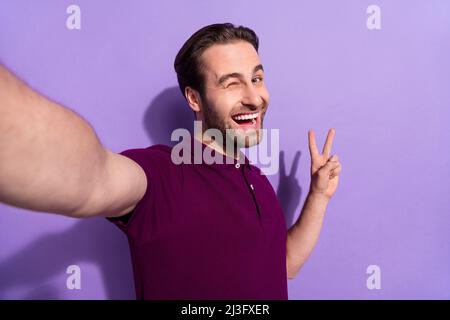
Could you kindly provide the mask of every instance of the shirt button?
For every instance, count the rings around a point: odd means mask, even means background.
[[[250,187],[253,191],[254,189],[254,188],[253,184],[250,184]]]
[[[235,166],[237,169],[240,168],[240,164],[238,163],[236,163]]]

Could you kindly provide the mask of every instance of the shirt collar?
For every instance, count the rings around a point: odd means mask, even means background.
[[[220,157],[223,163],[217,163],[215,162],[211,164],[206,164],[202,157],[202,165],[210,165],[222,168],[232,168],[236,167],[236,164],[239,163],[246,166],[247,168],[252,170],[252,167],[248,159],[242,151],[240,156],[244,156],[243,160],[239,161],[236,159],[227,155],[225,155],[217,151],[206,144],[198,140],[191,136],[191,160],[194,165],[194,159],[195,145],[201,144],[202,156],[203,157],[204,152],[207,147],[210,154],[214,157]]]

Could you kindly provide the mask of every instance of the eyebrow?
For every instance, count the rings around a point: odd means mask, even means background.
[[[245,76],[241,73],[234,72],[232,73],[226,74],[221,76],[218,81],[218,84],[221,84],[230,78],[242,78]],[[253,73],[255,73],[260,70],[264,71],[262,64],[258,64],[260,65],[255,66],[253,70]]]

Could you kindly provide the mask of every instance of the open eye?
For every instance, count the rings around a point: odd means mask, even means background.
[[[253,84],[254,83],[262,82],[263,81],[263,77],[259,76],[252,79]]]

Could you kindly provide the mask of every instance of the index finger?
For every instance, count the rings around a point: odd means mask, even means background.
[[[311,128],[308,132],[309,148],[309,149],[311,156],[315,156],[315,155],[319,154],[319,152],[316,143],[315,138],[315,134],[313,130]]]

